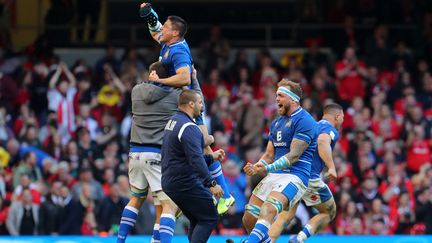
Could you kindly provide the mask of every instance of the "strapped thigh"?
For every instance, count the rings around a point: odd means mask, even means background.
[[[283,203],[281,202],[276,198],[272,196],[269,196],[266,201],[267,202],[271,204],[273,206],[274,206],[277,212],[278,215],[283,209]]]
[[[261,209],[261,208],[253,204],[246,204],[245,209],[246,213],[247,212],[256,218],[259,218],[260,213]]]

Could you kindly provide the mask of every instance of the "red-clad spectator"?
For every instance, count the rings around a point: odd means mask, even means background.
[[[73,132],[75,131],[74,108],[73,100],[76,93],[76,80],[74,76],[70,71],[66,65],[62,63],[58,65],[55,72],[49,81],[49,85],[50,89],[47,94],[48,100],[48,106],[49,110],[57,113],[57,117],[59,129],[63,144],[66,144],[71,137]],[[65,76],[66,74],[67,79],[63,79],[60,75],[64,72]]]
[[[403,97],[395,101],[394,105],[393,106],[394,111],[396,120],[400,123],[405,115],[406,115],[409,108],[414,107],[421,107],[421,103],[416,100],[415,93],[414,89],[412,87],[408,87],[403,90]]]
[[[347,205],[346,209],[336,217],[336,224],[337,234],[340,235],[360,235],[364,233],[364,224],[361,218],[361,217],[360,213],[356,206],[355,202],[351,201],[347,204]]]
[[[85,236],[96,236],[98,235],[97,226],[94,214],[92,213],[86,213],[81,226],[81,234]]]
[[[409,172],[413,173],[417,173],[424,164],[431,163],[431,157],[432,155],[430,145],[430,141],[425,138],[424,129],[422,126],[414,126],[413,130],[409,131],[409,132],[406,144],[407,148],[407,168]]]
[[[255,99],[260,100],[264,97],[265,87],[270,86],[274,86],[279,80],[279,75],[277,71],[274,67],[272,57],[269,51],[265,50],[258,54],[257,61],[259,67],[254,73],[252,78],[253,82],[253,86],[254,94]]]
[[[98,126],[98,124],[96,120],[91,117],[91,105],[87,103],[80,103],[79,106],[79,113],[77,116],[77,126],[79,127],[81,126],[86,128],[90,133],[90,137],[92,141],[96,141],[96,134]]]
[[[16,136],[21,137],[25,134],[27,126],[30,125],[38,126],[38,123],[36,118],[34,114],[27,104],[25,104],[21,106],[19,111],[19,115],[14,122],[13,127],[13,132],[14,132]]]
[[[27,72],[23,79],[23,83],[21,88],[19,89],[15,102],[16,107],[20,107],[21,105],[26,104],[30,101],[30,97],[31,93],[30,87],[32,80],[32,72]]]
[[[391,111],[388,105],[383,105],[381,108],[380,113],[378,117],[372,121],[372,127],[371,125],[372,130],[376,136],[379,136],[386,140],[393,139],[398,139],[400,134],[400,127],[396,120],[392,117]]]
[[[334,92],[334,81],[329,75],[326,67],[319,67],[316,71],[312,78],[311,83],[305,86],[304,91],[312,100],[313,105],[319,107],[318,111],[321,112],[322,106],[323,106],[322,101],[329,99],[333,99],[335,95]]]
[[[68,162],[63,161],[58,164],[56,173],[49,178],[48,180],[51,184],[52,183],[55,181],[59,181],[64,185],[69,188],[72,188],[76,183],[77,182],[75,178],[71,175],[70,171],[70,167]]]
[[[414,192],[411,182],[408,178],[405,178],[400,175],[401,171],[397,169],[390,173],[393,173],[388,177],[388,181],[389,182],[385,181],[380,185],[379,190],[380,194],[384,201],[388,204],[390,208],[396,208],[398,204],[399,197],[402,192],[406,192],[411,205],[414,207],[415,203]]]
[[[23,174],[22,176],[21,174],[19,185],[16,186],[14,192],[13,198],[16,200],[21,200],[23,192],[26,190],[29,190],[31,194],[32,198],[32,202],[38,206],[41,202],[41,194],[39,191],[38,185],[36,183],[32,183],[28,175],[27,174]]]
[[[6,204],[5,200],[0,195],[0,235],[6,235],[8,234],[6,226],[6,219],[7,221],[9,207]]]
[[[111,185],[115,182],[115,177],[114,170],[110,168],[108,168],[104,170],[103,181],[102,185],[102,189],[104,193],[105,196],[109,196],[110,194],[110,189]]]
[[[351,102],[351,106],[347,108],[344,114],[344,122],[342,126],[343,129],[353,129],[355,126],[354,122],[355,116],[361,114],[364,107],[364,102],[362,98],[358,97],[353,97],[352,101]]]
[[[378,84],[381,90],[386,91],[387,91],[395,84],[396,80],[395,73],[388,70],[383,70],[382,72],[378,73],[378,78],[377,76],[378,82]]]
[[[211,102],[215,101],[217,97],[218,97],[224,94],[229,95],[228,89],[227,89],[225,80],[221,79],[219,70],[215,68],[212,68],[210,72],[207,80],[203,83],[201,87],[203,93],[206,98],[206,101]]]
[[[390,233],[388,230],[390,225],[390,221],[388,215],[388,208],[387,206],[383,204],[382,200],[379,198],[377,198],[372,201],[372,205],[371,209],[365,216],[365,221],[368,228],[369,233],[373,235],[386,235]]]
[[[351,102],[354,97],[365,97],[365,85],[363,79],[368,77],[368,72],[365,65],[363,61],[357,59],[354,48],[348,47],[345,51],[344,58],[336,63],[336,68],[337,85],[338,95],[341,100],[347,102]]]
[[[398,202],[396,206],[390,209],[390,218],[392,222],[392,230],[394,230],[395,234],[409,234],[411,226],[413,226],[415,221],[415,210],[414,206],[409,199],[409,195],[406,191],[402,191],[398,198]]]

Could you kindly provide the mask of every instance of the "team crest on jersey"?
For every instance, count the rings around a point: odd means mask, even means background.
[[[290,120],[286,123],[285,127],[287,127],[287,128],[291,126],[292,124],[292,120]]]
[[[167,59],[169,54],[169,50],[167,50],[164,54],[164,58]]]

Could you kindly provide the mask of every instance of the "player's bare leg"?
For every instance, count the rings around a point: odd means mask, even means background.
[[[328,225],[335,217],[336,215],[336,205],[333,197],[327,201],[323,203],[314,206],[319,212],[320,213],[311,218],[303,229],[303,230],[299,232],[296,238],[297,242],[303,242],[311,236],[317,232],[318,232]]]
[[[247,205],[246,205],[244,214],[242,219],[243,223],[244,226],[248,234],[250,234],[256,223],[260,215],[261,209],[261,207],[264,202],[256,196],[252,194]]]
[[[281,234],[283,230],[290,221],[294,218],[298,205],[297,203],[296,206],[287,211],[285,211],[285,210],[278,214],[276,220],[272,223],[268,233],[270,237],[272,242],[276,242],[276,241]]]
[[[262,242],[267,243],[272,242],[268,234],[268,230],[276,215],[280,213],[288,204],[288,199],[286,196],[279,192],[272,191],[263,204],[261,208],[260,216],[251,233],[248,239],[248,243],[255,243]]]

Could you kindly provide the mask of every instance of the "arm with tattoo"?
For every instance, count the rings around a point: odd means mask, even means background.
[[[268,172],[276,171],[277,170],[284,169],[292,165],[298,161],[300,157],[307,148],[309,145],[308,143],[302,140],[294,138],[291,143],[290,148],[290,152],[287,154],[281,157],[273,163],[266,166],[265,167]]]

